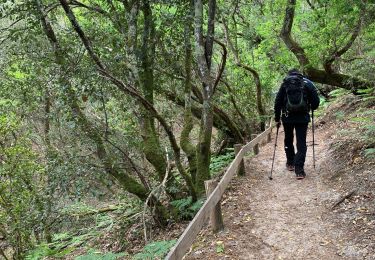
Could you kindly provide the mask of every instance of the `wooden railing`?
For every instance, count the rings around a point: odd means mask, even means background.
[[[272,123],[268,128],[240,149],[235,158],[231,163],[224,175],[214,190],[210,194],[205,202],[194,218],[189,224],[180,237],[175,245],[170,251],[166,258],[168,260],[177,260],[182,259],[185,254],[191,246],[196,237],[203,226],[206,222],[209,216],[217,206],[220,201],[222,196],[231,180],[237,172],[239,167],[243,162],[243,158],[247,152],[259,149],[259,144],[265,140],[269,143],[271,139]]]

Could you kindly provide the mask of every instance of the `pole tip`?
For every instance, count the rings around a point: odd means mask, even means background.
[[[271,177],[269,177],[269,180],[273,180],[273,178]]]

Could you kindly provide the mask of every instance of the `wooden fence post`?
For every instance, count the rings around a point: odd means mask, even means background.
[[[272,138],[272,129],[273,131],[272,126],[272,120],[273,120],[271,117],[269,124],[270,130],[267,136],[267,142],[271,142]]]
[[[210,213],[210,222],[213,233],[216,233],[224,229],[223,219],[222,218],[221,206],[221,202],[219,199],[219,201]],[[213,192],[219,182],[216,180],[208,180],[204,182],[207,198]]]
[[[259,144],[255,144],[253,148],[253,151],[256,156],[259,152]],[[253,140],[257,135],[258,134],[253,134],[252,137]]]
[[[243,159],[242,159],[239,165],[238,170],[238,175],[241,176],[245,176],[245,168]],[[234,146],[234,150],[236,156],[239,153],[242,148],[242,144],[236,144]]]

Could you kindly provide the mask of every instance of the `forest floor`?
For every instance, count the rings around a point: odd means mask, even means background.
[[[256,156],[245,160],[246,176],[241,178],[235,178],[222,199],[222,208],[225,230],[214,235],[208,227],[202,230],[186,259],[375,259],[375,222],[374,163],[350,164],[346,169],[347,161],[337,161],[333,164],[332,140],[331,136],[336,131],[338,126],[334,124],[317,127],[315,134],[316,169],[313,168],[313,161],[311,133],[308,134],[308,149],[305,167],[307,178],[297,181],[294,173],[287,170],[285,166],[285,157],[283,149],[284,133],[281,127],[277,147],[273,181],[268,180],[268,176],[271,166],[274,141],[260,148],[260,153]],[[366,180],[367,188],[358,186],[359,179]],[[341,158],[344,159],[350,149],[342,151]]]

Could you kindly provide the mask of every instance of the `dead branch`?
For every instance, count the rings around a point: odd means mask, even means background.
[[[333,204],[331,208],[332,210],[340,204],[346,199],[350,198],[357,190],[355,189],[353,189],[342,196]]]
[[[168,149],[166,148],[165,147],[167,162],[167,166],[164,178],[161,184],[154,188],[149,194],[144,204],[143,212],[142,217],[143,224],[144,230],[144,235],[145,243],[148,243],[147,232],[147,228],[146,221],[145,219],[148,206],[151,198],[154,197],[159,198],[162,193],[165,192],[166,183],[168,179],[168,177],[172,169],[171,164],[168,153]],[[151,238],[151,233],[150,235],[150,240]]]

